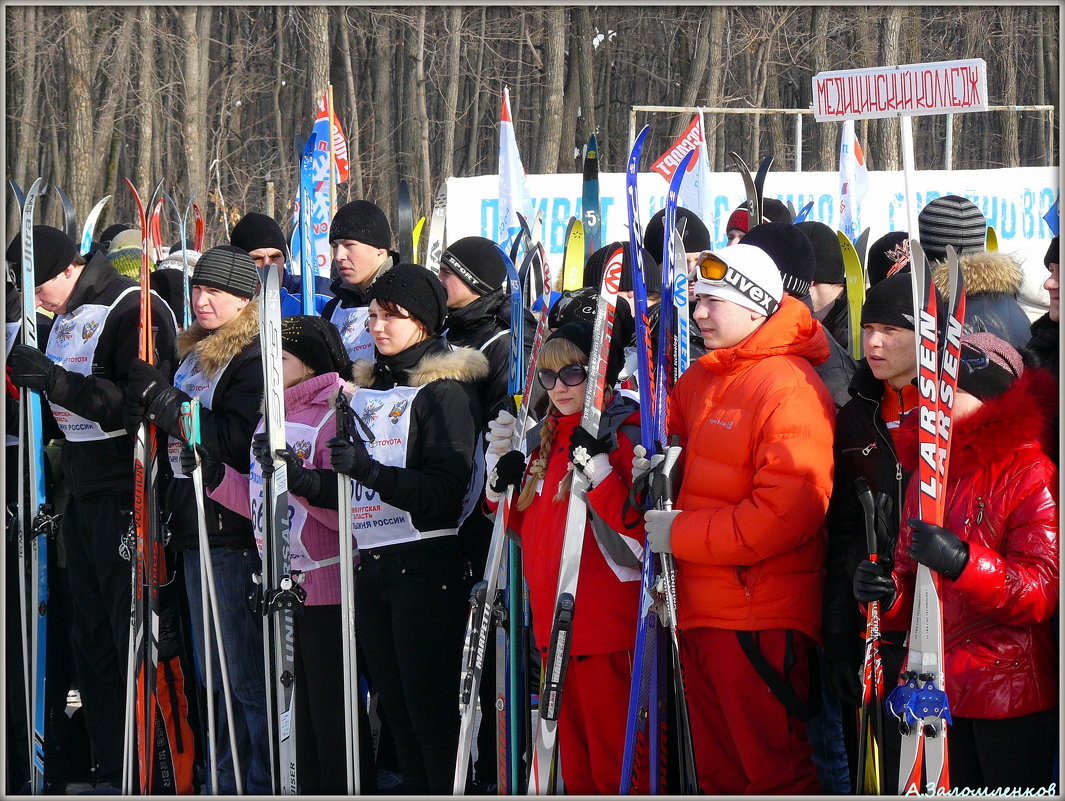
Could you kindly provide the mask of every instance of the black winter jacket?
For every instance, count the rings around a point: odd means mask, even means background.
[[[966,289],[966,308],[963,333],[990,332],[1019,349],[1025,346],[1030,337],[1030,322],[1016,299],[1023,280],[1023,271],[1009,255],[1000,252],[983,251],[963,254],[958,258]],[[933,276],[937,287],[944,298],[948,297],[948,267],[944,262],[933,267]]]

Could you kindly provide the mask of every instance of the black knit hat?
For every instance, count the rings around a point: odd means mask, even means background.
[[[545,341],[549,341],[556,338],[564,338],[575,344],[589,359],[593,341],[594,325],[581,319],[566,323],[552,333]],[[608,388],[613,388],[617,381],[624,364],[624,344],[617,336],[612,335],[611,339],[606,378],[606,384]]]
[[[770,256],[781,275],[784,289],[794,296],[801,297],[808,295],[812,278],[815,273],[815,258],[814,249],[809,240],[795,225],[779,222],[769,222],[755,226],[749,230],[742,240],[743,245],[752,245],[758,247]]]
[[[793,223],[793,216],[786,204],[775,198],[764,198],[762,204],[762,217],[770,222]]]
[[[33,229],[34,259],[34,277],[35,287],[41,285],[62,273],[73,261],[78,254],[77,246],[64,232],[51,226],[35,225]],[[5,256],[8,263],[16,265],[14,272],[17,281],[21,284],[22,239],[21,230],[7,248]]]
[[[348,203],[340,208],[335,214],[330,225],[329,239],[331,243],[341,240],[354,240],[376,248],[391,249],[392,243],[392,234],[387,215],[375,204],[366,200],[357,200]]]
[[[190,283],[220,289],[236,296],[250,299],[255,296],[259,284],[257,272],[253,261],[245,250],[228,245],[221,245],[206,251],[196,263]]]
[[[441,253],[440,264],[453,272],[473,291],[482,296],[502,287],[507,276],[507,271],[503,256],[497,245],[491,240],[477,236],[467,236],[452,243]]]
[[[623,243],[619,241],[611,243],[594,252],[589,256],[584,269],[583,280],[584,286],[598,290],[602,282],[602,278],[608,258],[618,247],[623,247],[623,260],[619,291],[633,291],[633,279],[630,255],[631,249],[628,242]],[[646,289],[648,293],[659,293],[661,286],[661,271],[657,258],[651,253],[641,246]]]
[[[912,278],[909,273],[898,273],[882,280],[867,290],[865,302],[862,307],[860,324],[864,325],[871,323],[877,323],[911,330],[915,330],[913,303]]]
[[[805,221],[794,226],[806,236],[812,245],[814,260],[814,266],[811,280],[819,283],[840,284],[845,283],[845,272],[842,252],[837,234],[826,224],[816,221]]]
[[[281,322],[281,340],[282,348],[298,358],[318,375],[336,371],[343,379],[350,379],[352,364],[340,336],[338,329],[330,322],[318,316],[297,315],[284,318]]]
[[[678,207],[676,211],[676,224],[679,229],[683,224],[684,229],[683,240],[685,252],[700,252],[710,247],[710,234],[702,220],[692,211],[683,207]],[[659,263],[663,257],[664,221],[665,209],[654,214],[648,223],[644,232],[644,246]]]
[[[932,200],[918,214],[918,237],[927,259],[941,261],[946,258],[946,245],[952,245],[959,254],[984,251],[986,240],[986,220],[983,214],[972,201],[958,195],[947,195]]]
[[[587,287],[575,290],[563,292],[550,309],[547,326],[554,331],[568,323],[582,321],[594,324],[599,294],[598,288]],[[613,332],[613,338],[621,341],[625,346],[634,342],[635,324],[628,302],[620,302],[616,304]]]
[[[287,243],[279,225],[274,219],[264,214],[253,212],[249,212],[240,219],[230,232],[230,244],[249,252],[262,248],[275,248],[287,256],[288,250]]]
[[[1047,251],[1044,257],[1044,265],[1048,267],[1052,263],[1060,263],[1059,246],[1059,237],[1055,236],[1051,240]]]
[[[870,285],[875,285],[888,276],[893,270],[897,272],[908,271],[908,267],[910,255],[907,231],[894,231],[886,234],[871,244],[869,250],[867,258],[867,273]]]
[[[1024,370],[1022,355],[1011,345],[1000,338],[987,332],[962,335],[957,387],[981,400],[987,400],[1002,394]]]
[[[367,300],[389,301],[406,310],[410,315],[423,323],[434,336],[440,332],[447,314],[447,298],[446,291],[437,276],[429,270],[421,266],[408,263],[400,263],[380,275],[371,286],[367,294]]]

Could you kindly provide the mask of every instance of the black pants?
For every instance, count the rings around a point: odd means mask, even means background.
[[[123,732],[131,594],[131,565],[118,554],[119,542],[129,528],[130,517],[125,511],[132,508],[132,495],[125,493],[71,499],[66,507],[63,524],[71,599],[71,643],[86,722],[99,764],[98,780],[120,784],[122,771]]]
[[[996,720],[955,718],[948,732],[949,767],[951,787],[978,789],[992,794],[1010,788],[1032,789],[1048,788],[1053,780],[1053,761],[1058,739],[1058,712],[1057,708],[1022,716]]]
[[[306,606],[296,620],[296,672],[297,757],[302,794],[347,795],[347,777],[344,714],[344,681],[340,605]],[[356,704],[359,716],[360,788],[362,794],[374,794],[376,790],[376,773],[366,707],[361,701]],[[358,675],[349,678],[354,687],[358,688]]]
[[[471,582],[469,566],[454,535],[374,549],[362,549],[356,586],[358,639],[391,729],[407,794],[448,794],[452,792],[459,723],[457,698],[463,637]]]

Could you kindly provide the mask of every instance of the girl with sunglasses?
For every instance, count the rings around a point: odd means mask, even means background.
[[[571,649],[559,728],[560,765],[567,794],[616,794],[620,785],[627,705],[617,701],[628,697],[634,649],[644,531],[640,514],[627,503],[634,443],[639,441],[637,403],[611,390],[622,366],[622,342],[615,340],[607,372],[607,400],[599,433],[586,431],[580,424],[587,381],[593,326],[584,321],[564,324],[544,342],[537,361],[537,380],[547,393],[547,411],[539,430],[539,445],[533,450],[528,468],[521,451],[508,451],[515,424],[512,416],[503,413],[490,424],[487,500],[494,511],[509,484],[519,489],[510,518],[512,534],[520,538],[532,612],[534,638],[543,656],[549,642],[573,470],[582,470],[592,482],[586,498],[589,513],[576,598]]]

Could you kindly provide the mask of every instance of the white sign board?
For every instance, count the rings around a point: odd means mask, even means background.
[[[977,170],[921,171],[913,176],[917,209],[943,194],[959,194],[972,200],[996,230],[1000,251],[1014,253],[1026,272],[1022,296],[1045,307],[1049,298],[1040,285],[1047,275],[1042,259],[1052,235],[1042,218],[1059,193],[1059,172],[1055,166]],[[580,174],[527,175],[533,214],[542,209],[544,217],[543,241],[553,275],[561,269],[566,227],[571,216],[581,215],[582,178]],[[495,237],[498,223],[498,179],[496,175],[447,179],[446,242],[453,242],[464,236]],[[839,176],[837,172],[771,172],[766,182],[766,196],[776,198],[799,209],[811,201],[815,204],[808,218],[839,228]],[[902,171],[869,171],[869,190],[857,212],[858,228],[870,227],[870,242],[891,231],[907,229]],[[714,249],[726,246],[724,226],[730,213],[746,199],[741,179],[737,172],[710,173],[710,214],[704,215]],[[626,213],[625,177],[623,173],[600,173],[603,242],[628,241]],[[659,174],[648,172],[638,176],[641,221],[644,227],[654,212],[664,207],[668,184]]]
[[[968,59],[887,67],[821,72],[812,77],[813,114],[818,122],[966,112],[987,110],[987,82],[986,65],[983,59]]]

